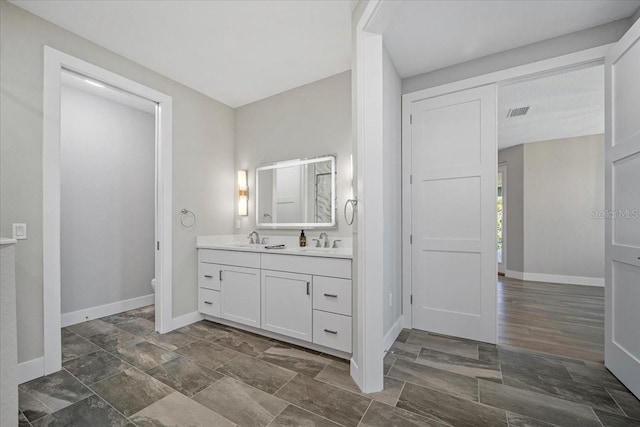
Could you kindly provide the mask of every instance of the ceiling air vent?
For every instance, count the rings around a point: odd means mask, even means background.
[[[519,116],[523,116],[527,114],[530,108],[530,106],[525,106],[527,107],[522,107],[509,109],[509,110],[507,114],[507,118],[517,117]]]

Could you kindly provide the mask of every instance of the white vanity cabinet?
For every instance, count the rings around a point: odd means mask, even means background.
[[[199,311],[206,315],[253,327],[252,331],[301,345],[305,345],[323,351],[333,348],[335,354],[345,358],[352,350],[352,302],[351,259],[344,256],[326,256],[299,254],[223,249],[212,249],[199,247]]]
[[[261,298],[260,291],[260,254],[218,250],[200,249],[199,254],[199,310],[204,314],[218,317],[254,327],[260,327],[261,322],[260,313]]]
[[[310,342],[312,341],[312,276],[308,275],[278,271],[262,270],[262,329]]]

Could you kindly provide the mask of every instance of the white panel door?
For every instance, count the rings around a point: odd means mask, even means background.
[[[262,328],[274,332],[306,341],[312,342],[312,276],[308,275],[274,271],[268,271],[262,270]]]
[[[493,343],[496,343],[496,286],[497,276],[496,253],[496,180],[497,162],[496,139],[496,90],[494,84],[412,103],[412,113],[412,249],[413,327],[438,333]]]
[[[220,317],[233,321],[255,327],[260,327],[260,270],[251,268],[235,267],[225,266],[222,271],[221,292],[220,302],[221,310]]]
[[[606,125],[605,205],[606,209],[605,248],[605,366],[640,399],[640,158],[640,21],[637,21],[609,53],[605,63],[606,87],[605,109],[606,113]]]

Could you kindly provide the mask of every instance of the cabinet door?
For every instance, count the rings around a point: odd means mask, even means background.
[[[255,327],[260,327],[260,270],[251,268],[235,267],[224,266],[221,275],[222,279],[221,284],[221,317],[236,322]]]
[[[262,270],[262,328],[274,332],[306,341],[312,342],[312,279],[310,275],[297,274],[275,271],[268,271]]]

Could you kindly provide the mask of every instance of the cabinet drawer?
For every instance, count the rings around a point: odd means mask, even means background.
[[[276,254],[262,254],[262,269],[292,272],[297,273],[328,276],[351,279],[351,259],[317,257],[313,256],[307,256]]]
[[[198,279],[199,287],[209,289],[216,290],[220,291],[220,281],[221,273],[222,269],[220,265],[201,262],[199,264],[198,276],[200,277]]]
[[[352,313],[352,291],[351,280],[334,278],[319,276],[313,276],[313,309],[350,316]]]
[[[199,301],[199,310],[201,313],[217,317],[220,317],[220,292],[218,291],[202,288],[200,288]]]
[[[212,263],[235,266],[255,268],[260,268],[260,254],[256,253],[236,251],[227,250],[199,249],[199,261],[205,263]]]
[[[345,352],[352,353],[352,317],[315,310],[313,312],[313,342],[317,344]]]

